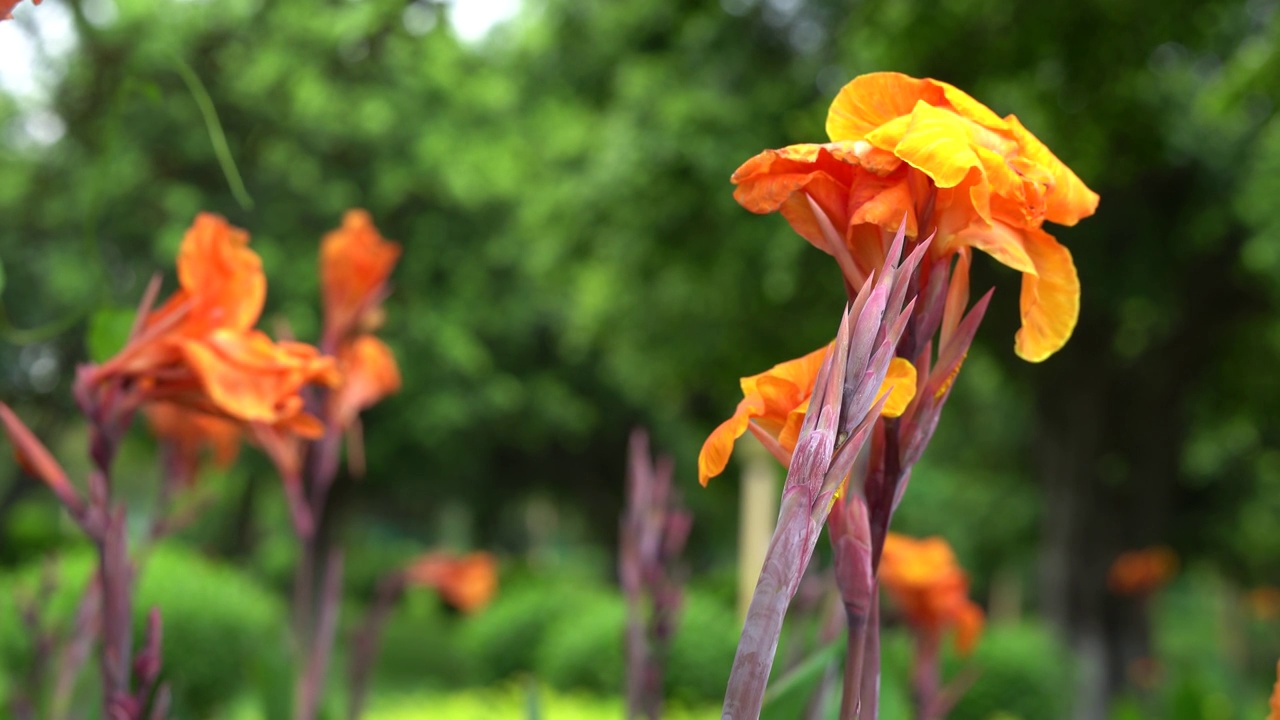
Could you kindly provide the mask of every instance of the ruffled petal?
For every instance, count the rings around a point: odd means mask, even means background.
[[[946,99],[942,88],[928,80],[916,79],[898,72],[876,72],[856,77],[842,88],[830,107],[826,123],[826,130],[832,142],[862,140],[875,129],[896,118],[910,114],[919,100],[938,105]]]
[[[1021,311],[1022,325],[1015,338],[1015,350],[1020,357],[1031,362],[1039,362],[1049,357],[1066,343],[1074,330],[1078,317],[1081,291],[1078,277],[1070,252],[1050,235],[1038,229],[1028,229],[1026,233],[1024,246],[1035,267],[1035,274],[1024,274],[1021,296]]]
[[[848,199],[858,158],[851,152],[837,157],[825,146],[814,144],[803,144],[765,151],[748,160],[731,177],[736,186],[734,197],[747,210],[761,214],[779,211],[800,235],[830,255],[832,251],[805,195],[811,196],[837,229],[848,225]]]
[[[1081,219],[1095,213],[1099,200],[1098,194],[1089,189],[1077,175],[1051,152],[1043,143],[1025,128],[1015,116],[1006,117],[1012,133],[1019,144],[1022,158],[1039,166],[1048,178],[1049,184],[1045,192],[1044,218],[1058,224],[1069,226],[1074,225]]]

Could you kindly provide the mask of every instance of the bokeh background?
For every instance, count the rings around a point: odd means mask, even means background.
[[[754,217],[733,202],[728,175],[759,149],[822,139],[827,104],[856,73],[890,69],[956,83],[1001,114],[1014,113],[1103,197],[1097,216],[1054,233],[1073,251],[1084,288],[1080,324],[1067,348],[1039,366],[1013,355],[1019,277],[980,256],[973,286],[997,288],[992,307],[894,527],[949,539],[991,621],[973,664],[982,671],[952,718],[1253,718],[1262,715],[1280,647],[1280,605],[1264,589],[1280,583],[1280,47],[1275,0],[1000,2],[993,0],[509,0],[189,0],[48,0],[0,26],[0,392],[79,475],[86,432],[68,393],[75,364],[113,352],[152,273],[171,275],[177,243],[198,210],[218,212],[251,232],[270,279],[265,326],[315,340],[319,329],[317,243],[350,206],[367,208],[384,234],[404,245],[382,334],[399,356],[405,389],[365,416],[369,477],[339,482],[336,504],[349,556],[343,627],[353,624],[379,577],[427,548],[488,549],[502,558],[502,588],[488,609],[462,617],[429,593],[412,593],[393,617],[378,671],[372,717],[518,717],[532,696],[564,717],[619,714],[622,608],[614,579],[627,433],[642,425],[677,462],[678,484],[696,519],[688,548],[689,594],[667,684],[678,711],[714,717],[736,642],[737,467],[701,490],[694,461],[702,440],[738,400],[737,379],[818,347],[832,335],[844,295],[833,264],[774,217]],[[168,665],[183,717],[277,717],[290,692],[284,607],[294,549],[271,465],[250,447],[230,471],[208,470],[200,486],[209,504],[197,522],[147,560],[139,601],[165,611]],[[29,657],[12,598],[56,555],[65,615],[91,562],[71,524],[39,483],[0,462],[0,676],[0,696]],[[1169,584],[1143,598],[1109,592],[1106,571],[1122,551],[1168,545],[1181,561]],[[139,426],[119,463],[124,495],[144,512],[158,473],[152,441]],[[889,631],[885,717],[905,717],[906,638]],[[802,658],[812,637],[800,617],[788,645]]]

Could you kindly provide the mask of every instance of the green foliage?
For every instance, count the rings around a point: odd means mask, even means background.
[[[390,617],[384,629],[374,677],[381,685],[423,688],[464,686],[472,683],[476,670],[477,657],[460,646],[458,636],[462,620],[449,614],[435,594],[429,591],[410,591]],[[486,607],[476,617],[474,622],[481,622],[490,609]]]
[[[563,615],[550,624],[538,650],[535,663],[538,678],[555,688],[586,691],[602,694],[619,694],[622,690],[625,669],[624,642],[627,614],[625,604],[620,596],[611,594],[601,596],[584,604],[581,610],[569,615]]]
[[[665,685],[668,698],[691,703],[716,701],[723,698],[741,631],[741,625],[732,600],[695,590],[686,593],[681,611],[679,623],[672,641],[666,668]]]
[[[504,587],[495,601],[481,612],[465,620],[459,631],[458,646],[463,654],[473,659],[477,667],[477,679],[484,683],[505,680],[518,673],[535,671],[539,649],[562,619],[573,619],[608,595],[602,589],[580,583],[556,582],[557,578],[548,578],[538,581],[529,581]]]
[[[175,712],[188,717],[208,717],[232,697],[249,688],[258,692],[277,710],[288,706],[288,686],[287,623],[279,600],[238,571],[173,544],[159,547],[146,558],[135,599],[136,642],[140,642],[147,612],[152,607],[160,608],[163,624],[163,668],[173,694]],[[30,642],[16,620],[15,598],[32,593],[44,570],[33,566],[0,581],[6,592],[0,593],[0,668],[14,674],[30,663]],[[55,596],[43,607],[47,622],[64,631],[69,625],[95,561],[92,553],[85,551],[65,556],[56,566]],[[94,672],[92,660],[86,672]]]
[[[619,698],[604,698],[578,693],[567,693],[546,688],[513,685],[509,687],[443,694],[387,694],[375,699],[365,717],[369,720],[469,720],[473,718],[500,718],[545,717],[557,720],[593,720],[622,717],[625,710]],[[676,703],[665,708],[663,717],[667,720],[708,720],[719,717],[719,707],[690,708]]]
[[[970,661],[980,674],[975,682],[962,697],[948,717],[957,720],[990,720],[995,717],[1020,718],[1024,720],[1050,720],[1069,717],[1073,695],[1072,662],[1068,653],[1042,624],[1036,622],[993,626],[985,630],[979,645]]]

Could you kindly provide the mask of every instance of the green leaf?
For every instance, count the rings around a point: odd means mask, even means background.
[[[819,649],[789,672],[770,685],[766,694],[761,712],[761,718],[767,720],[773,718],[799,718],[804,716],[807,707],[818,687],[828,667],[837,660],[845,645],[843,638]]]
[[[86,337],[86,348],[92,362],[102,362],[114,355],[123,347],[131,330],[136,312],[134,308],[114,307],[105,307],[94,312],[90,317]]]

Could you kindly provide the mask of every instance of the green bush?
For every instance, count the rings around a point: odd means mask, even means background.
[[[555,688],[566,690],[584,690],[603,693],[618,693],[622,691],[625,664],[624,641],[627,613],[624,602],[618,594],[596,593],[579,610],[570,615],[564,615],[551,625],[538,650],[535,667],[540,679]]]
[[[411,693],[400,695],[384,695],[373,699],[365,720],[487,720],[494,718],[546,717],[556,720],[598,720],[602,718],[621,718],[625,714],[620,698],[600,698],[578,693],[567,693],[534,686],[511,685],[502,688],[477,690],[444,694]],[[664,720],[709,720],[720,717],[719,705],[695,709],[671,703],[664,711]]]
[[[211,717],[220,705],[248,688],[256,691],[282,713],[288,700],[289,659],[286,616],[279,600],[242,573],[175,544],[158,547],[145,561],[135,599],[135,642],[140,642],[149,608],[159,606],[163,620],[164,676],[172,689],[176,717]],[[0,670],[11,676],[30,663],[29,641],[18,622],[13,595],[31,592],[40,580],[41,567],[26,567],[0,582],[7,585],[0,594]],[[91,551],[78,549],[61,559],[57,566],[57,590],[46,607],[49,621],[68,629],[94,563]],[[85,672],[96,672],[93,660],[88,662]]]
[[[459,655],[471,658],[475,666],[477,680],[483,684],[503,680],[521,672],[531,672],[535,669],[537,652],[547,634],[560,618],[575,616],[602,592],[600,587],[587,584],[577,577],[572,583],[566,579],[541,578],[515,582],[501,589],[495,601],[482,612],[466,619],[459,630],[458,639]]]
[[[471,655],[460,649],[458,639],[459,625],[463,622],[448,612],[434,593],[429,591],[410,591],[391,615],[384,626],[374,676],[378,684],[409,685],[419,689],[437,684],[444,686],[468,685],[474,682],[476,669]],[[479,610],[478,621],[490,609]]]
[[[730,598],[727,603],[721,595],[694,591],[686,595],[679,622],[672,643],[666,669],[665,686],[668,698],[688,702],[716,702],[723,698],[742,627]]]
[[[1070,711],[1072,686],[1072,663],[1068,653],[1041,623],[1026,623],[993,626],[986,630],[970,662],[975,665],[980,673],[976,681],[963,696],[948,717],[952,720],[989,720],[994,717],[1025,720],[1051,720],[1067,717]]]

